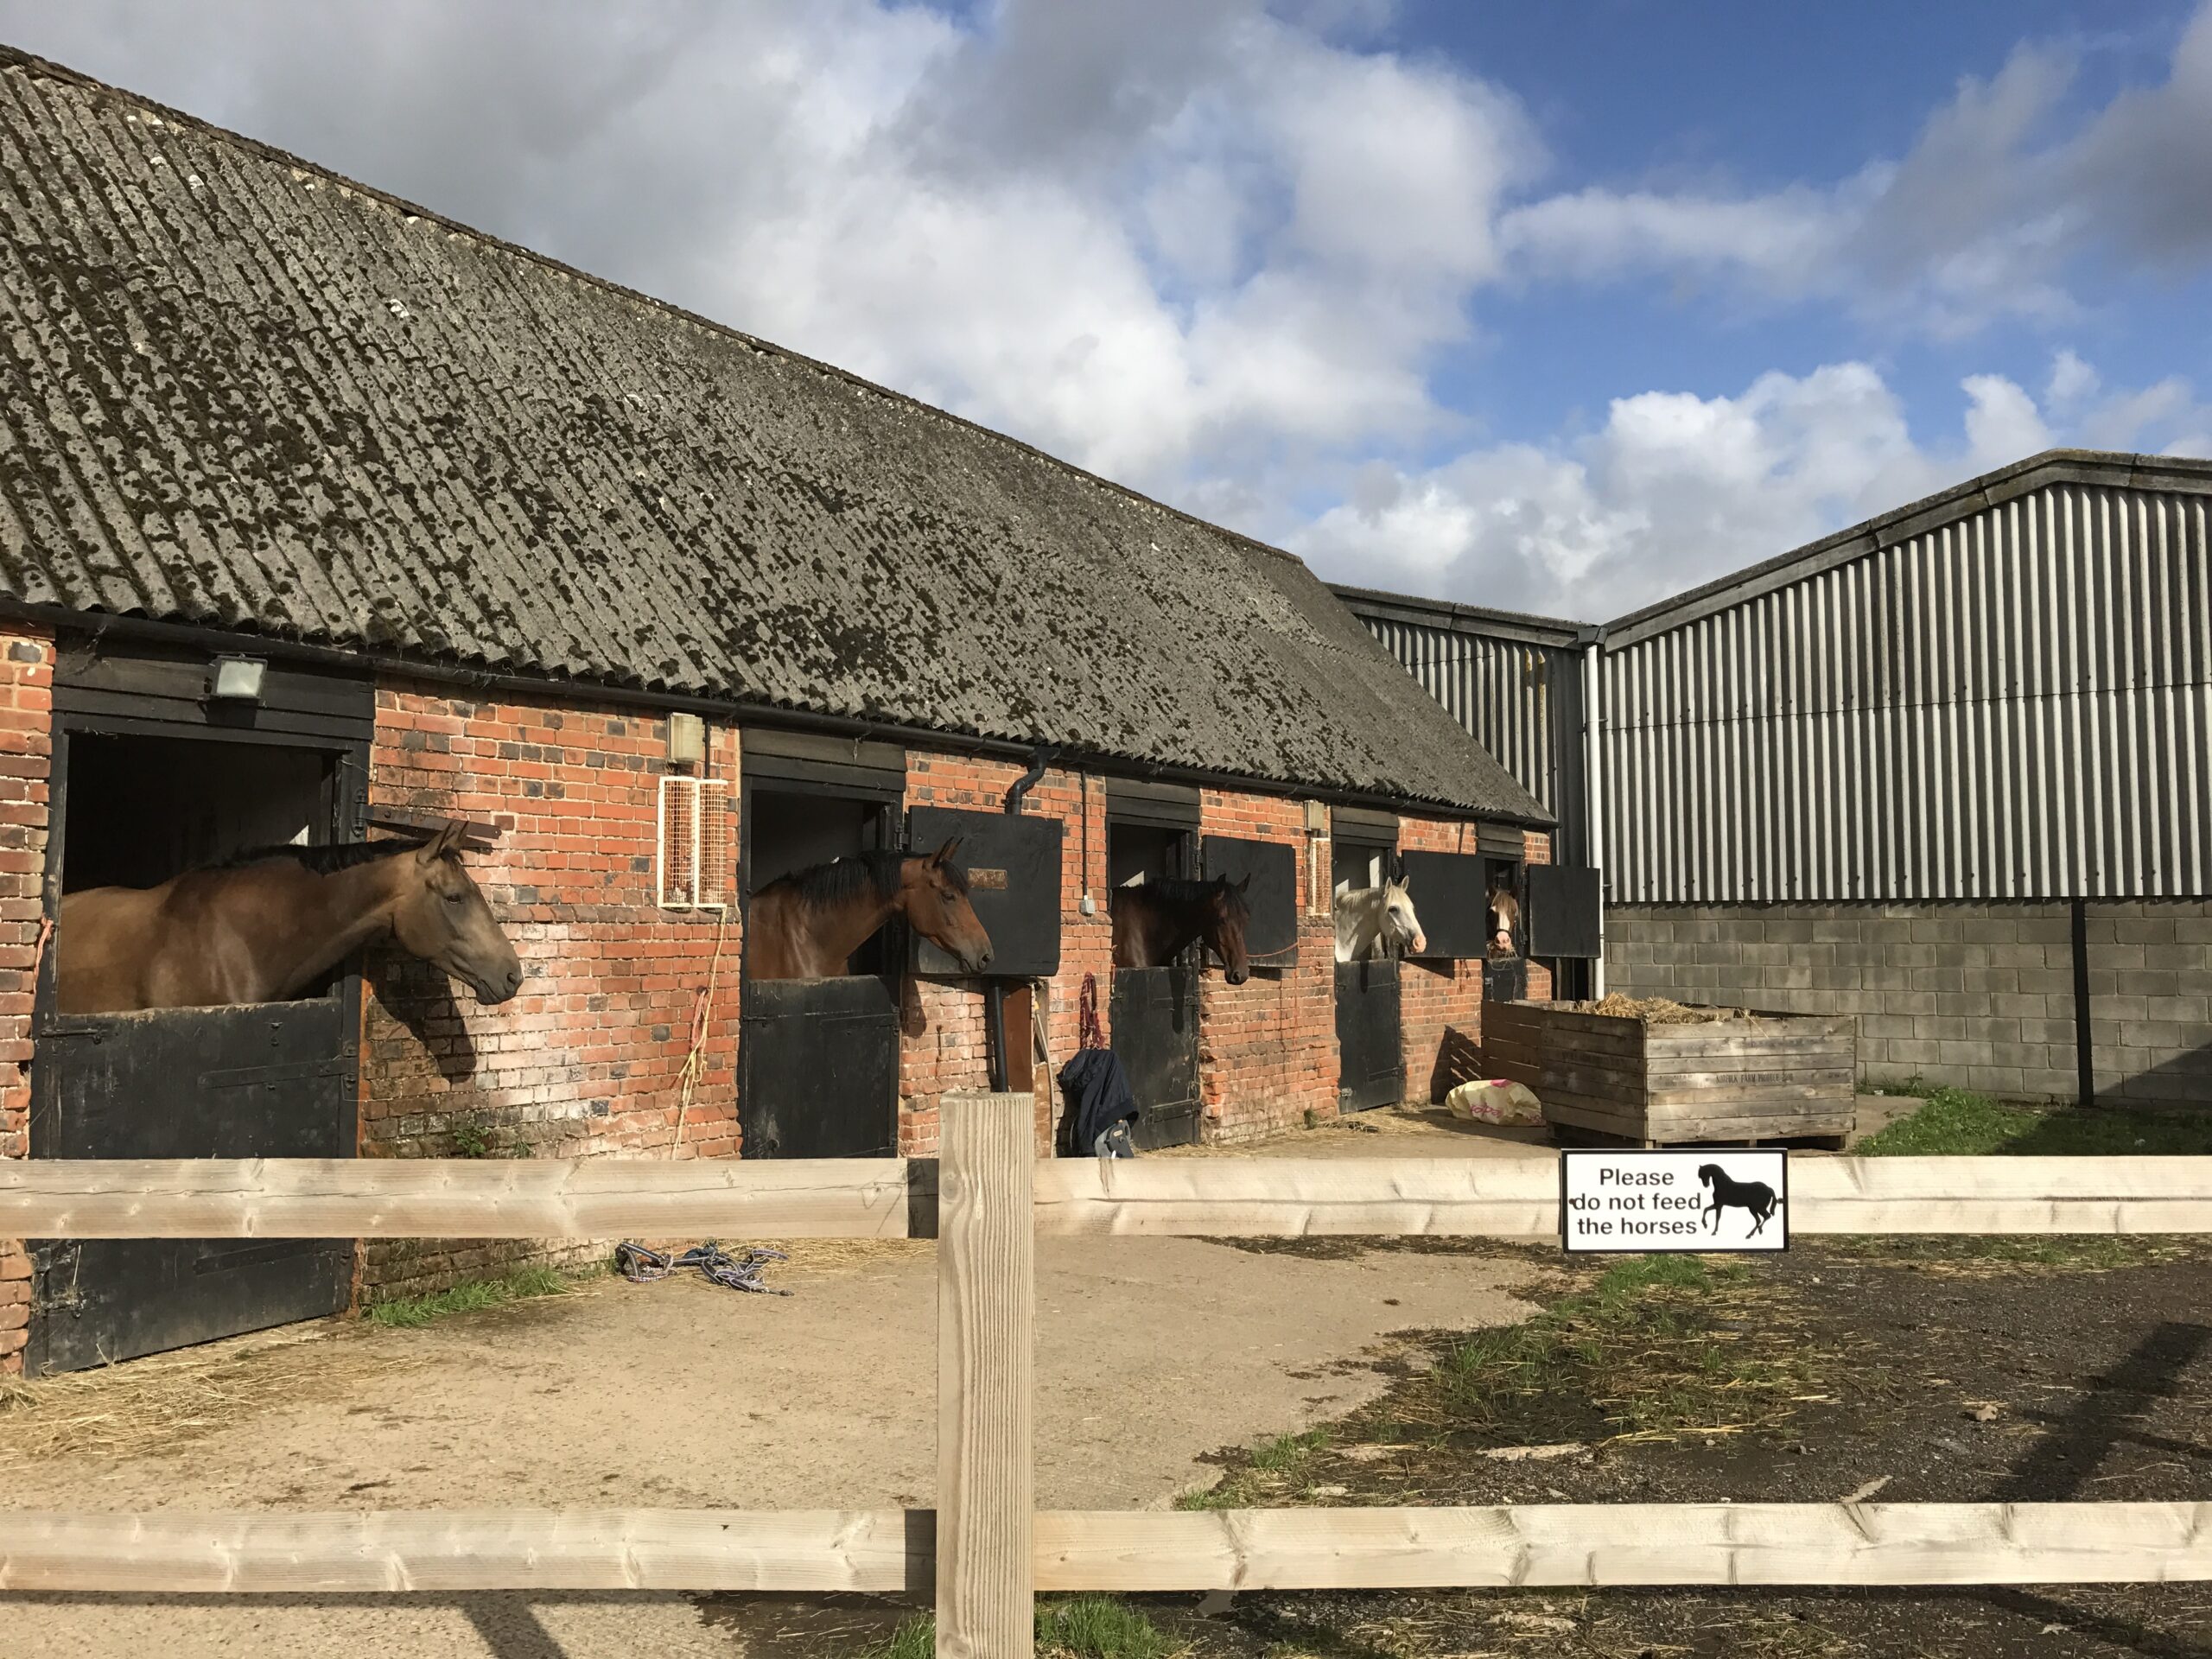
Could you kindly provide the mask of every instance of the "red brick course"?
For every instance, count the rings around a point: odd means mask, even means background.
[[[1280,968],[1255,967],[1244,985],[1230,986],[1216,970],[1206,973],[1200,991],[1199,1059],[1205,1136],[1207,1141],[1230,1143],[1255,1139],[1337,1115],[1340,1062],[1335,1029],[1334,929],[1332,913],[1313,913],[1312,861],[1317,844],[1305,829],[1305,804],[1297,800],[1208,790],[1201,794],[1202,834],[1286,843],[1294,849],[1300,905],[1297,961]]]
[[[736,1154],[735,1069],[740,933],[738,916],[661,910],[654,894],[659,779],[666,771],[664,716],[586,703],[480,702],[416,684],[380,685],[370,785],[373,805],[501,823],[499,844],[468,861],[521,957],[528,976],[521,995],[499,1007],[482,1007],[428,967],[386,954],[371,962],[364,1020],[360,1148],[363,1156],[453,1156],[480,1136],[495,1156],[725,1157]],[[372,1241],[364,1249],[363,1287],[378,1295],[415,1294],[524,1260],[577,1257],[591,1247],[550,1251],[526,1242]],[[677,1119],[697,1000],[716,961],[717,991],[701,1071],[677,1143]],[[735,869],[737,734],[711,728],[709,775],[729,780],[729,868]]]
[[[1482,962],[1470,960],[1455,963],[1406,963],[1401,975],[1402,1016],[1405,1046],[1408,1099],[1415,1103],[1440,1103],[1452,1083],[1465,1074],[1469,1051],[1481,1042]],[[1477,849],[1477,831],[1472,823],[1402,817],[1399,842],[1402,850],[1473,854]],[[1548,862],[1548,836],[1539,832],[1523,832],[1524,859],[1530,863]],[[1529,995],[1548,999],[1552,987],[1548,968],[1533,960],[1529,964]]]
[[[1111,924],[1106,910],[1105,792],[1102,783],[1070,771],[1049,769],[1024,798],[1024,815],[1058,817],[1064,824],[1060,893],[1062,931],[1059,972],[1041,988],[1048,1046],[1054,1068],[1075,1051],[1078,1033],[1078,1001],[1084,974],[1095,975],[1102,1027],[1108,1020],[1111,967]],[[901,1061],[899,1146],[902,1156],[935,1155],[939,1129],[938,1102],[948,1092],[987,1087],[988,1079],[984,1005],[980,981],[908,981]],[[914,749],[908,760],[906,804],[990,812],[1002,811],[1006,791],[1027,769],[1018,763]],[[1039,1155],[1050,1154],[1058,1113],[1057,1090],[1040,1069],[1036,1095]],[[1087,884],[1096,913],[1085,918],[1079,908]],[[1086,815],[1089,868],[1084,869]]]
[[[0,1157],[24,1158],[29,1154],[29,1065],[48,833],[52,738],[53,649],[50,634],[19,627],[0,632]],[[21,1240],[0,1239],[0,1375],[19,1374],[27,1342],[31,1263]]]

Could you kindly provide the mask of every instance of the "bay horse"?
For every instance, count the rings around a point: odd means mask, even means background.
[[[956,960],[969,975],[984,972],[995,954],[986,931],[972,909],[966,872],[952,858],[961,842],[956,836],[929,855],[871,850],[805,868],[779,878],[753,894],[747,924],[747,973],[752,978],[781,980],[845,976],[851,955],[895,915]]]
[[[1333,902],[1336,941],[1335,959],[1339,963],[1401,957],[1426,951],[1426,939],[1405,880],[1392,877],[1379,887],[1348,889],[1338,894]]]
[[[1251,877],[1232,883],[1225,875],[1208,881],[1147,877],[1142,882],[1112,888],[1109,901],[1113,930],[1113,963],[1119,969],[1170,965],[1194,942],[1202,942],[1224,964],[1224,978],[1231,985],[1245,983],[1250,974],[1244,935],[1250,912],[1247,894]]]
[[[98,887],[63,895],[55,937],[57,1011],[66,1014],[105,1014],[291,1001],[364,946],[388,941],[468,985],[480,1003],[500,1004],[515,996],[524,976],[518,957],[461,861],[463,826],[451,823],[426,842],[407,839],[259,849],[183,873],[152,888]]]

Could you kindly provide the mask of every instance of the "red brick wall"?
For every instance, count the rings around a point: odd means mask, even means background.
[[[46,633],[18,629],[0,633],[0,1158],[28,1156],[29,1069],[48,832],[48,782],[52,747],[52,645]],[[29,1321],[31,1267],[21,1240],[0,1239],[0,1376],[20,1373]]]
[[[1531,1000],[1550,1000],[1554,988],[1551,969],[1545,963],[1532,958],[1529,966],[1529,995]],[[1550,837],[1548,832],[1523,831],[1524,861],[1529,864],[1548,864],[1551,861]]]
[[[1231,988],[1212,971],[1201,985],[1200,1071],[1207,1140],[1243,1141],[1335,1112],[1338,1071],[1333,1008],[1333,927],[1326,914],[1301,917],[1300,962],[1290,969],[1257,971],[1244,986]],[[1026,797],[1024,812],[1058,817],[1065,823],[1061,887],[1062,944],[1060,970],[1043,988],[1052,1061],[1063,1063],[1077,1045],[1080,988],[1084,973],[1096,975],[1102,1023],[1107,1019],[1111,982],[1111,924],[1107,911],[1105,791],[1103,782],[1053,768]],[[948,1091],[988,1086],[983,1001],[977,982],[909,981],[902,1057],[899,1147],[906,1155],[930,1155],[938,1145],[939,1100]],[[915,750],[909,754],[907,804],[1001,811],[1006,791],[1025,769],[1019,764]],[[1301,893],[1306,891],[1308,846],[1302,804],[1274,798],[1210,791],[1202,796],[1203,832],[1286,841],[1296,849]],[[1049,1155],[1059,1105],[1057,1090],[1039,1074],[1039,1151]],[[1088,918],[1079,909],[1086,886],[1096,906]],[[1083,868],[1087,815],[1089,868]]]
[[[1400,976],[1408,1100],[1414,1103],[1440,1102],[1452,1084],[1475,1074],[1473,1048],[1481,1042],[1482,963],[1472,960],[1456,963],[1405,963]],[[1478,850],[1476,827],[1471,823],[1405,817],[1401,819],[1401,850],[1472,854]],[[1549,998],[1553,983],[1548,968],[1531,959],[1529,967],[1529,993],[1531,998]],[[1549,861],[1549,839],[1544,833],[1523,832],[1524,858],[1532,864]]]
[[[1305,830],[1305,807],[1300,800],[1207,790],[1201,796],[1201,833],[1283,842],[1293,846],[1297,865],[1296,890],[1301,898],[1297,961],[1281,969],[1256,967],[1244,985],[1230,986],[1217,971],[1209,970],[1201,982],[1199,1051],[1205,1137],[1211,1143],[1247,1141],[1336,1116],[1339,1072],[1334,1011],[1334,933],[1332,916],[1312,912],[1313,873],[1308,864],[1316,846]]]
[[[715,962],[718,916],[659,909],[653,893],[659,779],[666,771],[664,716],[582,703],[480,702],[411,684],[380,686],[370,785],[372,804],[503,823],[498,847],[470,856],[470,867],[519,952],[528,977],[517,999],[489,1008],[425,965],[387,954],[372,962],[365,1014],[360,1149],[364,1156],[454,1156],[464,1151],[456,1130],[488,1141],[493,1156],[732,1156],[737,1150],[734,1077],[740,938],[736,910],[727,912],[705,1062],[676,1145],[677,1118],[696,1000]],[[412,1294],[548,1254],[528,1242],[371,1241],[363,1260],[364,1287],[380,1295]],[[709,775],[732,780],[726,822],[730,868],[735,868],[737,738],[733,728],[711,728]],[[572,1259],[594,1249],[580,1244],[556,1253]]]
[[[1464,1055],[1481,1039],[1482,962],[1427,962],[1408,960],[1402,965],[1400,979],[1408,1103],[1414,1104],[1433,1103],[1468,1070]],[[1478,851],[1476,825],[1467,823],[1401,817],[1399,842],[1402,851],[1474,854]]]
[[[1060,972],[1041,988],[1050,1053],[1055,1067],[1074,1051],[1077,1036],[1077,1008],[1083,976],[1096,975],[1102,1025],[1106,1020],[1110,988],[1111,926],[1106,908],[1105,796],[1103,784],[1070,771],[1049,769],[1024,798],[1024,815],[1058,817],[1064,824],[1060,901],[1062,925]],[[979,982],[907,981],[900,1084],[899,1148],[903,1155],[934,1155],[938,1143],[938,1102],[946,1092],[988,1087],[984,1005]],[[906,804],[990,812],[1002,811],[1005,792],[1027,768],[1016,763],[917,750],[909,752]],[[1039,1154],[1050,1155],[1059,1103],[1057,1090],[1040,1067],[1037,1080]],[[1079,909],[1087,880],[1096,913],[1086,918]],[[1084,867],[1085,813],[1090,861],[1087,877]]]

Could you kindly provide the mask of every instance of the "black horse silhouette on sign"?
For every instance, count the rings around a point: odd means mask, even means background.
[[[1699,1168],[1700,1184],[1710,1191],[1711,1198],[1703,1219],[1717,1232],[1719,1214],[1725,1207],[1742,1207],[1752,1217],[1751,1235],[1758,1235],[1776,1210],[1777,1198],[1772,1189],[1763,1182],[1735,1180],[1718,1164],[1707,1164]]]

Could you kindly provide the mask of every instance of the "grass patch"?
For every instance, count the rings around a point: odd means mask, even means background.
[[[1186,1651],[1186,1645],[1165,1633],[1144,1613],[1116,1598],[1102,1595],[1085,1595],[1039,1602],[1035,1616],[1035,1643],[1039,1659],[1174,1659]],[[889,1637],[862,1650],[861,1659],[933,1659],[935,1634],[933,1614],[918,1613],[904,1620]]]
[[[1792,1400],[1812,1391],[1812,1356],[1779,1298],[1761,1290],[1749,1268],[1691,1255],[1660,1255],[1618,1262],[1587,1289],[1568,1296],[1522,1325],[1473,1333],[1450,1344],[1433,1376],[1442,1429],[1509,1443],[1535,1443],[1522,1426],[1543,1427],[1557,1407],[1584,1400],[1600,1416],[1610,1438],[1656,1440],[1697,1433],[1735,1433],[1775,1427],[1789,1415]]]
[[[1183,1510],[1205,1510],[1251,1507],[1266,1502],[1268,1495],[1304,1486],[1306,1474],[1315,1456],[1330,1443],[1331,1434],[1325,1427],[1283,1434],[1239,1452],[1231,1473],[1214,1487],[1180,1494],[1175,1506]]]
[[[1861,1155],[2082,1155],[2191,1154],[2212,1153],[2212,1123],[2201,1119],[2158,1116],[2105,1108],[2045,1109],[1999,1102],[1984,1096],[1951,1088],[1929,1092],[1922,1109],[1886,1126],[1854,1148]]]
[[[365,1308],[365,1318],[372,1323],[387,1328],[419,1328],[451,1315],[484,1311],[522,1300],[567,1294],[572,1286],[570,1278],[550,1268],[524,1268],[498,1278],[467,1281],[435,1294],[377,1302]]]

